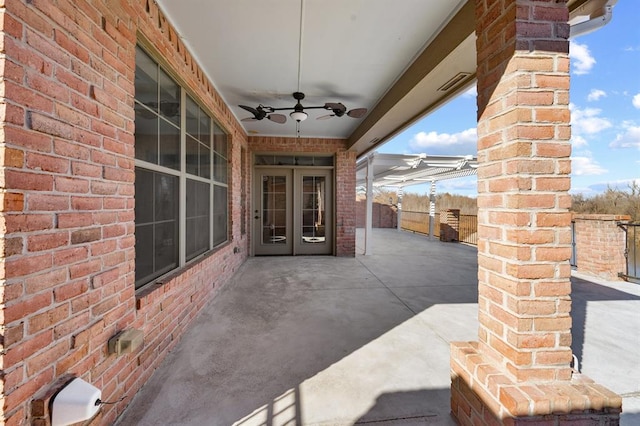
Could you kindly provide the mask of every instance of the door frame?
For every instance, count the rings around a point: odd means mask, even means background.
[[[291,207],[291,212],[288,216],[287,221],[287,225],[291,230],[291,241],[295,236],[295,224],[293,220],[295,216],[295,203],[293,199],[297,196],[298,186],[295,176],[299,173],[306,174],[316,171],[329,172],[328,181],[331,185],[331,190],[327,192],[327,199],[330,203],[329,211],[330,215],[330,221],[326,221],[326,226],[331,235],[330,250],[326,255],[335,255],[336,251],[336,225],[335,221],[336,213],[336,196],[335,192],[336,184],[335,166],[296,166],[288,165],[284,166],[262,165],[255,165],[255,161],[252,161],[253,165],[251,169],[252,173],[252,193],[250,198],[251,206],[251,216],[252,226],[249,227],[251,234],[251,239],[250,256],[264,255],[263,253],[256,254],[256,246],[261,243],[261,235],[255,222],[261,219],[261,202],[260,198],[262,192],[259,181],[259,177],[263,176],[263,171],[272,171],[276,173],[289,171],[291,175],[290,195],[288,195],[288,201]],[[271,255],[304,255],[301,253],[297,253],[296,244],[294,243],[289,254],[284,254],[274,253]],[[279,153],[276,155],[296,155]],[[254,218],[260,215],[259,219]],[[260,214],[255,214],[257,210]]]

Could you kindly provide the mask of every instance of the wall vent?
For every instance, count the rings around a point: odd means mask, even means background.
[[[438,87],[438,91],[442,91],[443,92],[447,91],[456,86],[461,82],[473,74],[466,72],[460,72],[457,74],[439,88]]]

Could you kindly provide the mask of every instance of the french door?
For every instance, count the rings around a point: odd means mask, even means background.
[[[255,168],[253,213],[254,233],[254,255],[296,255],[333,254],[332,189],[332,171],[327,169],[303,168]]]

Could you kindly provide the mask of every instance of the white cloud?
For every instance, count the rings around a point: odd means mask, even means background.
[[[640,109],[640,92],[633,97],[632,103],[635,108]]]
[[[463,97],[471,97],[475,98],[477,95],[477,86],[476,84],[472,84],[474,85],[468,89],[464,92],[462,94]]]
[[[594,159],[589,156],[577,156],[575,157],[571,157],[572,163],[572,174],[578,176],[599,175],[607,173],[608,171],[599,165]]]
[[[588,186],[588,190],[591,192],[603,192],[610,188],[621,191],[628,191],[632,185],[640,185],[640,178],[633,179],[624,179],[611,181],[599,182]]]
[[[629,123],[622,124],[626,132],[617,135],[615,140],[610,143],[609,146],[611,148],[635,148],[640,149],[640,126],[635,126]]]
[[[570,43],[570,60],[572,61],[573,69],[574,74],[579,75],[588,74],[594,65],[595,65],[596,61],[591,54],[587,45],[585,44],[581,44],[572,40]]]
[[[587,100],[590,101],[596,101],[603,97],[606,97],[607,95],[605,91],[598,89],[592,89],[588,95]]]
[[[572,146],[575,148],[586,146],[588,145],[588,144],[587,140],[583,137],[579,135],[573,135],[571,139]]]
[[[461,155],[474,154],[477,150],[477,135],[476,128],[472,128],[453,134],[443,133],[438,133],[434,131],[428,132],[418,132],[409,142],[410,147],[416,152],[422,151],[432,155]]]
[[[606,118],[599,117],[601,110],[596,108],[589,108],[581,109],[573,104],[570,104],[569,107],[571,111],[571,119],[572,131],[574,135],[594,134],[611,127],[612,123]]]
[[[441,193],[442,190],[457,191],[464,190],[473,191],[477,191],[477,176],[472,176],[468,177],[445,180],[438,182],[438,189]]]

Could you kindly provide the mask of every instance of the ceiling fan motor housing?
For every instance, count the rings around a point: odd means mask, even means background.
[[[295,92],[291,95],[297,101],[293,108],[289,107],[273,108],[275,107],[260,105],[256,108],[243,105],[238,105],[242,108],[250,112],[254,115],[253,120],[261,120],[266,118],[277,123],[283,124],[286,120],[285,116],[281,114],[274,114],[275,111],[288,110],[294,110],[288,115],[298,123],[307,119],[308,115],[305,111],[305,107],[300,102],[305,98],[305,94],[301,92]],[[366,108],[359,108],[348,111],[344,104],[339,103],[326,103],[321,106],[308,106],[307,109],[321,109],[330,110],[334,113],[317,118],[322,119],[334,116],[341,117],[345,115],[355,118],[360,118],[367,112]]]

